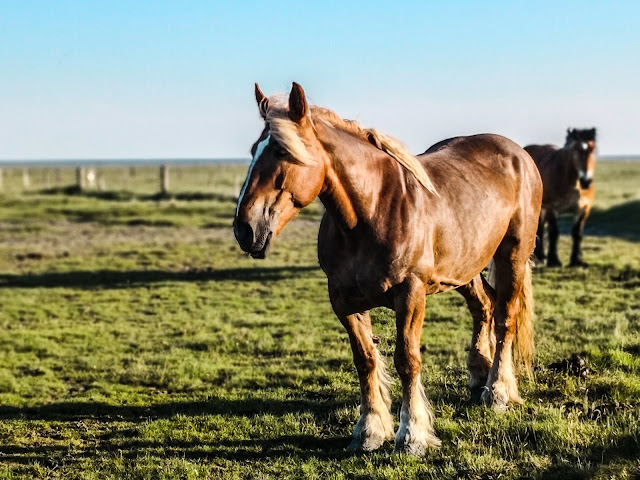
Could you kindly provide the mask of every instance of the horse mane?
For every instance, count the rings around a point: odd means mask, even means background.
[[[397,139],[376,130],[361,127],[356,121],[343,119],[333,111],[321,106],[310,106],[308,115],[308,119],[315,130],[314,122],[318,121],[330,127],[336,128],[359,138],[388,154],[412,174],[422,186],[435,195],[439,195],[421,162]],[[270,127],[270,133],[300,164],[313,164],[314,160],[299,133],[298,126],[288,117],[288,96],[280,94],[269,98],[268,109],[266,113],[266,119]]]

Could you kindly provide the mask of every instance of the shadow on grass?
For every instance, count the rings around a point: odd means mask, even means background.
[[[234,203],[238,200],[236,196],[212,192],[186,192],[166,193],[144,194],[137,194],[128,190],[88,191],[79,190],[74,184],[69,186],[44,189],[33,193],[41,195],[65,195],[113,201],[129,201],[133,200],[146,201],[176,200],[189,201],[207,201],[230,202]]]
[[[214,269],[179,271],[155,270],[135,270],[129,271],[109,270],[87,271],[56,272],[36,274],[0,274],[0,288],[49,288],[68,287],[86,289],[109,288],[113,289],[140,286],[163,282],[194,282],[223,281],[256,282],[274,281],[292,278],[297,278],[311,272],[320,272],[319,267],[315,265],[301,266],[257,268],[238,268],[219,270]]]
[[[620,267],[610,263],[601,263],[603,264],[592,263],[588,267],[580,268],[550,268],[543,265],[536,267],[536,275],[542,275],[558,283],[571,282],[585,282],[585,284],[596,279],[608,279],[614,286],[630,290],[637,289],[640,285],[640,270],[628,265]]]
[[[196,461],[214,461],[218,459],[243,462],[250,462],[280,459],[293,459],[303,460],[313,458],[321,460],[338,460],[363,455],[345,450],[349,442],[350,437],[317,437],[310,435],[286,435],[264,439],[234,440],[219,440],[214,443],[204,443],[200,441],[184,441],[173,439],[162,442],[135,440],[122,441],[116,437],[121,431],[114,434],[107,434],[98,438],[98,447],[73,452],[69,447],[60,445],[26,447],[21,445],[10,445],[0,446],[0,455],[4,462],[27,464],[37,463],[49,468],[57,468],[62,464],[67,465],[86,459],[111,455],[134,461],[142,456],[162,458],[172,457]]]
[[[289,434],[260,438],[185,440],[169,435],[158,440],[143,439],[138,422],[166,418],[176,414],[187,415],[218,414],[230,417],[241,415],[249,418],[264,413],[280,415],[288,413],[311,412],[318,416],[319,422],[332,423],[331,412],[342,405],[338,403],[319,404],[311,402],[249,399],[232,401],[226,400],[177,403],[147,407],[118,407],[102,404],[65,403],[7,412],[7,407],[0,408],[0,418],[17,418],[21,420],[50,420],[70,422],[77,425],[80,433],[84,427],[83,420],[90,419],[113,423],[113,428],[101,434],[87,438],[89,446],[0,444],[0,456],[3,462],[26,465],[37,463],[47,468],[55,468],[81,463],[86,459],[115,457],[135,461],[141,457],[162,459],[173,458],[212,462],[222,460],[249,463],[277,460],[299,461],[310,459],[325,461],[341,461],[355,456],[359,457],[369,455],[344,451],[350,436]],[[640,439],[637,432],[629,432],[612,439],[604,444],[581,446],[564,453],[561,445],[537,445],[534,437],[527,437],[523,447],[534,452],[544,452],[551,456],[551,465],[531,469],[526,477],[548,480],[556,479],[591,478],[599,472],[636,462],[640,455]],[[464,469],[464,464],[460,464],[459,479],[475,473]],[[522,441],[522,432],[519,428],[506,434]],[[391,454],[392,442],[387,442],[382,450],[383,454]],[[444,445],[444,453],[451,462],[450,446]],[[437,453],[431,461],[437,463],[440,459]],[[131,426],[120,422],[135,422]]]
[[[632,220],[640,217],[640,200],[633,200],[628,202],[614,206],[608,209],[593,209],[585,224],[585,235],[590,236],[608,236],[621,238],[636,241],[640,240],[640,222]],[[572,215],[563,215],[559,222],[560,233],[569,235],[571,234],[572,220]]]
[[[57,465],[56,457],[65,461],[105,455],[110,452],[133,460],[142,454],[166,456],[167,454],[195,460],[212,460],[218,458],[242,461],[291,457],[337,459],[354,454],[344,451],[350,437],[319,437],[308,435],[285,435],[276,437],[246,440],[218,440],[210,443],[199,441],[186,441],[170,438],[160,442],[136,439],[141,434],[135,425],[124,430],[117,426],[126,423],[140,424],[145,422],[181,416],[222,415],[227,418],[236,417],[252,418],[260,415],[281,416],[295,414],[312,414],[321,423],[329,423],[332,413],[338,409],[348,407],[355,408],[354,404],[334,400],[320,402],[303,398],[283,400],[252,398],[233,400],[215,398],[204,401],[176,402],[143,406],[119,406],[93,402],[65,402],[34,407],[18,407],[0,406],[0,420],[16,419],[30,421],[51,421],[82,425],[82,421],[103,422],[114,427],[98,438],[98,447],[74,452],[67,446],[46,446],[0,445],[0,458],[6,462],[27,464],[37,462],[49,466]]]
[[[558,463],[554,464],[544,471],[531,477],[542,480],[564,480],[582,478],[586,479],[591,478],[608,466],[616,462],[623,461],[635,462],[635,473],[640,475],[640,468],[637,463],[640,456],[640,438],[633,434],[626,434],[616,439],[607,446],[592,446],[578,452],[573,462],[560,459]],[[632,473],[630,477],[625,476],[619,478],[639,478]],[[614,475],[607,478],[618,478]],[[591,464],[591,468],[586,467]]]
[[[107,403],[86,401],[62,402],[30,407],[19,407],[0,405],[0,419],[8,419],[69,421],[73,422],[88,419],[107,422],[121,421],[132,422],[142,422],[150,420],[169,418],[179,415],[187,416],[220,415],[227,417],[250,417],[266,414],[276,416],[305,413],[310,413],[317,417],[326,418],[336,409],[354,405],[348,405],[344,398],[319,400],[301,397],[283,400],[253,397],[238,399],[209,398],[208,400],[160,403],[143,406],[137,405],[112,405]]]

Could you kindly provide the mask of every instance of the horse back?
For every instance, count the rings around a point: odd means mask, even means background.
[[[457,137],[438,142],[419,157],[441,196],[430,203],[424,225],[430,222],[435,228],[433,251],[437,251],[442,261],[435,260],[437,270],[450,272],[454,278],[464,279],[463,270],[481,269],[486,265],[505,235],[512,235],[524,243],[531,243],[531,249],[535,238],[535,227],[524,233],[522,225],[537,225],[542,193],[542,184],[538,170],[530,156],[516,143],[500,135],[483,134],[464,137]],[[459,252],[466,252],[462,261]],[[475,264],[474,268],[467,268]]]
[[[549,163],[553,158],[559,150],[559,147],[549,144],[544,145],[528,145],[523,148],[533,159],[535,163],[539,168],[544,165]]]
[[[497,182],[505,186],[505,181],[514,185],[530,177],[534,184],[540,182],[537,170],[531,159],[519,145],[507,138],[499,135],[488,134],[455,137],[441,141],[433,145],[418,157],[431,175],[444,177],[440,181],[446,183],[452,171],[458,170],[463,175],[475,175],[481,177],[482,183],[489,184]]]
[[[530,154],[539,170],[544,185],[542,208],[558,211],[572,211],[582,208],[582,204],[590,203],[593,197],[593,184],[588,190],[582,190],[577,187],[577,176],[573,170],[570,158],[566,155],[566,151],[554,145],[528,145],[523,148]]]

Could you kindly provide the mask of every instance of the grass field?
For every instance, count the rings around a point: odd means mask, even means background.
[[[423,337],[423,379],[436,414],[435,428],[444,445],[422,458],[393,455],[391,442],[377,453],[355,454],[345,451],[357,414],[359,391],[347,336],[332,312],[326,295],[326,280],[317,263],[315,243],[322,207],[314,203],[289,225],[263,262],[243,256],[232,236],[234,178],[243,176],[247,166],[195,167],[181,171],[173,199],[154,200],[154,174],[140,170],[131,191],[114,190],[66,196],[59,189],[19,191],[5,176],[5,192],[0,197],[0,479],[19,478],[102,479],[368,478],[503,479],[640,478],[640,163],[599,163],[596,178],[596,208],[586,227],[585,258],[592,265],[584,269],[534,269],[537,356],[534,382],[520,383],[525,403],[501,414],[468,403],[465,360],[472,324],[462,297],[455,292],[429,297]],[[394,341],[394,320],[391,311],[379,308],[372,316],[382,353],[391,366]],[[583,354],[591,372],[584,378],[559,373],[546,366],[576,352]],[[570,240],[565,233],[559,246],[562,260],[568,262]],[[399,382],[393,387],[395,413],[399,410]],[[107,188],[125,178],[113,170]]]

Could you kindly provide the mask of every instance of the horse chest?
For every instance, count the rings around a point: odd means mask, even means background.
[[[320,255],[320,264],[327,275],[330,284],[354,298],[366,299],[366,303],[373,305],[384,305],[388,304],[386,296],[389,290],[400,281],[393,274],[390,262],[379,252],[374,249],[369,250],[365,248],[354,251],[346,247],[345,249],[335,249],[330,257],[326,255]]]
[[[551,201],[548,208],[558,211],[574,211],[579,208],[581,195],[579,189],[574,187],[569,189],[563,194],[558,196]]]

